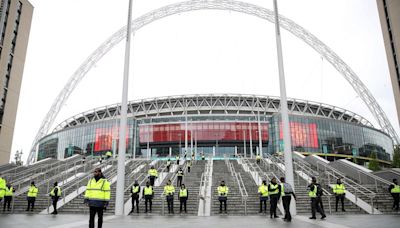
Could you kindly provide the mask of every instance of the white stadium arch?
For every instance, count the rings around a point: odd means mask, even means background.
[[[371,93],[365,85],[347,64],[332,50],[315,36],[293,21],[281,15],[279,17],[280,26],[302,40],[306,43],[332,64],[335,69],[348,81],[355,91],[367,106],[384,132],[390,135],[395,144],[400,144],[399,138],[384,112]],[[159,8],[143,15],[132,21],[132,33],[134,33],[142,27],[165,17],[181,13],[199,10],[226,10],[238,12],[258,17],[274,24],[274,12],[268,9],[253,4],[231,0],[192,0],[172,4]],[[126,37],[126,26],[124,26],[98,47],[81,65],[74,73],[66,84],[53,103],[50,109],[45,117],[33,142],[28,159],[28,163],[34,162],[36,155],[36,147],[39,140],[47,134],[59,112],[70,95],[82,79],[87,73],[98,61],[121,41]]]

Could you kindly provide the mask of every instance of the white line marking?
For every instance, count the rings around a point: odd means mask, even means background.
[[[66,224],[54,226],[48,227],[51,228],[69,228],[76,227],[84,225],[86,225],[88,224],[88,220],[84,220],[86,221],[80,221]],[[111,220],[119,216],[111,215],[113,216],[106,216],[103,218],[103,222],[106,221]],[[95,219],[96,223],[97,225],[97,219]]]

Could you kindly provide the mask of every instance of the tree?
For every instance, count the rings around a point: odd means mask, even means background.
[[[377,160],[377,155],[376,151],[374,151],[370,154],[369,158],[370,157],[371,159],[368,165],[368,168],[373,171],[377,171],[380,170],[379,164]]]
[[[400,145],[398,145],[394,147],[393,159],[392,163],[392,167],[395,168],[400,168]]]

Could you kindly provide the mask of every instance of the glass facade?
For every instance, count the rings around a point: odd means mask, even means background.
[[[194,116],[175,116],[144,118],[136,119],[128,118],[126,142],[127,142],[127,154],[134,154],[139,157],[164,157],[177,155],[192,151],[198,155],[202,152],[207,155],[212,155],[218,157],[241,155],[249,157],[261,152],[270,154],[283,151],[283,144],[282,125],[279,115],[266,116],[226,115],[196,115]],[[290,123],[292,144],[293,150],[301,152],[322,153],[329,155],[340,154],[352,156],[368,157],[372,152],[376,152],[380,160],[390,160],[393,150],[393,146],[391,138],[381,131],[357,124],[320,117],[314,117],[302,115],[290,115]],[[40,140],[38,150],[38,160],[49,157],[60,158],[70,157],[74,154],[101,155],[108,151],[118,151],[119,134],[119,123],[117,119],[109,119],[69,128],[50,134]]]

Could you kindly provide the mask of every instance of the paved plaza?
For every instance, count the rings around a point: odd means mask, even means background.
[[[164,228],[176,228],[185,226],[191,228],[210,227],[227,228],[240,227],[244,228],[265,227],[272,227],[321,228],[391,228],[400,228],[400,215],[356,215],[328,216],[327,220],[310,220],[305,216],[296,216],[292,223],[287,223],[280,219],[271,219],[261,216],[214,216],[208,217],[186,216],[151,216],[141,215],[139,216],[127,216],[123,217],[113,216],[105,216],[103,227],[122,228],[128,227],[153,228],[157,226]],[[45,227],[54,228],[64,228],[75,227],[79,228],[88,227],[88,215],[60,215],[56,216],[50,215],[27,215],[20,214],[16,215],[0,215],[0,227],[18,227],[41,228]]]

